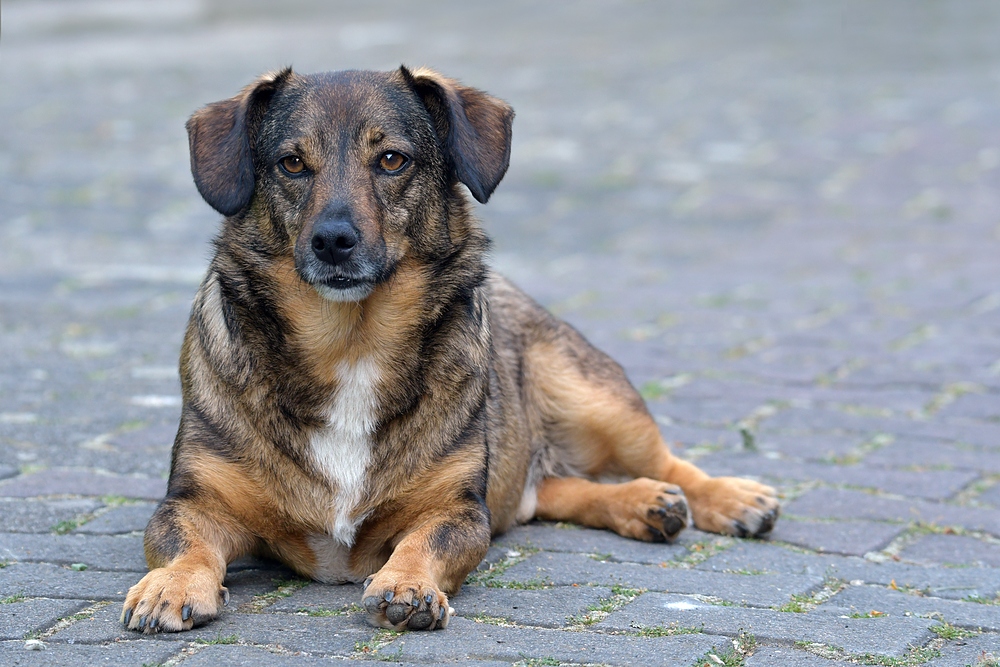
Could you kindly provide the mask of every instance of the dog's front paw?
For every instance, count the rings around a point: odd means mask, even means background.
[[[383,569],[366,580],[362,601],[370,623],[378,627],[397,630],[409,629],[414,630],[426,630],[441,629],[447,626],[450,617],[455,611],[449,607],[447,596],[429,582],[400,573],[387,572]]]
[[[780,505],[774,488],[750,480],[732,477],[720,477],[709,479],[686,489],[695,525],[702,530],[741,537],[759,537],[771,532],[780,513]]]
[[[147,633],[185,631],[215,618],[223,605],[228,604],[229,594],[209,568],[190,569],[175,567],[153,569],[137,584],[129,590],[122,610],[121,621],[127,628]]]

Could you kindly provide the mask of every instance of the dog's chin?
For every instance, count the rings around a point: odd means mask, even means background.
[[[368,297],[374,290],[375,286],[374,282],[345,279],[335,279],[322,283],[316,283],[312,285],[321,297],[330,301],[339,302],[358,302]]]

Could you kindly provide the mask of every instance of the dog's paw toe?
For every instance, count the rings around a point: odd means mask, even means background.
[[[431,584],[413,579],[380,572],[366,580],[362,603],[368,614],[369,622],[378,627],[397,630],[423,630],[440,629],[446,627],[453,611],[449,606],[447,596]]]
[[[159,568],[151,571],[137,584],[130,589],[124,603],[120,620],[126,628],[149,634],[187,630],[210,620],[218,615],[220,607],[229,603],[229,592],[208,569],[188,570],[177,568]]]
[[[772,531],[780,513],[780,504],[775,490],[771,487],[746,479],[729,477],[711,478],[688,490],[695,525],[700,529],[740,537],[763,537]]]
[[[610,527],[620,535],[646,541],[662,542],[674,540],[680,532],[689,525],[690,517],[687,500],[679,486],[645,478],[639,478],[619,485],[614,498],[608,509]]]

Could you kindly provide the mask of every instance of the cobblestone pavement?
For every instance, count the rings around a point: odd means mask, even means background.
[[[995,665],[1000,653],[1000,30],[1000,4],[990,1],[468,3],[370,3],[161,0],[3,0],[0,73],[0,663],[7,665],[147,664],[300,666],[375,659],[414,663],[748,665]],[[432,66],[510,100],[518,113],[510,174],[480,215],[496,241],[495,264],[623,362],[678,451],[716,474],[748,474],[782,488],[786,511],[769,541],[732,540],[690,530],[674,545],[648,545],[573,526],[533,524],[504,535],[453,603],[459,615],[445,632],[396,634],[370,629],[358,615],[359,589],[302,582],[273,562],[244,561],[230,568],[231,603],[222,618],[194,632],[148,639],[123,631],[116,622],[124,593],[144,570],[140,532],[163,489],[180,400],[175,364],[190,303],[218,220],[191,185],[183,121],[197,106],[231,95],[258,73],[290,63],[302,71],[393,67],[402,62]]]

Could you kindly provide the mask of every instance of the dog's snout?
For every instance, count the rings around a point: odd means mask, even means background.
[[[341,220],[328,220],[319,223],[315,226],[311,242],[312,249],[317,258],[328,264],[337,265],[344,263],[349,259],[359,241],[358,232],[349,221]]]

